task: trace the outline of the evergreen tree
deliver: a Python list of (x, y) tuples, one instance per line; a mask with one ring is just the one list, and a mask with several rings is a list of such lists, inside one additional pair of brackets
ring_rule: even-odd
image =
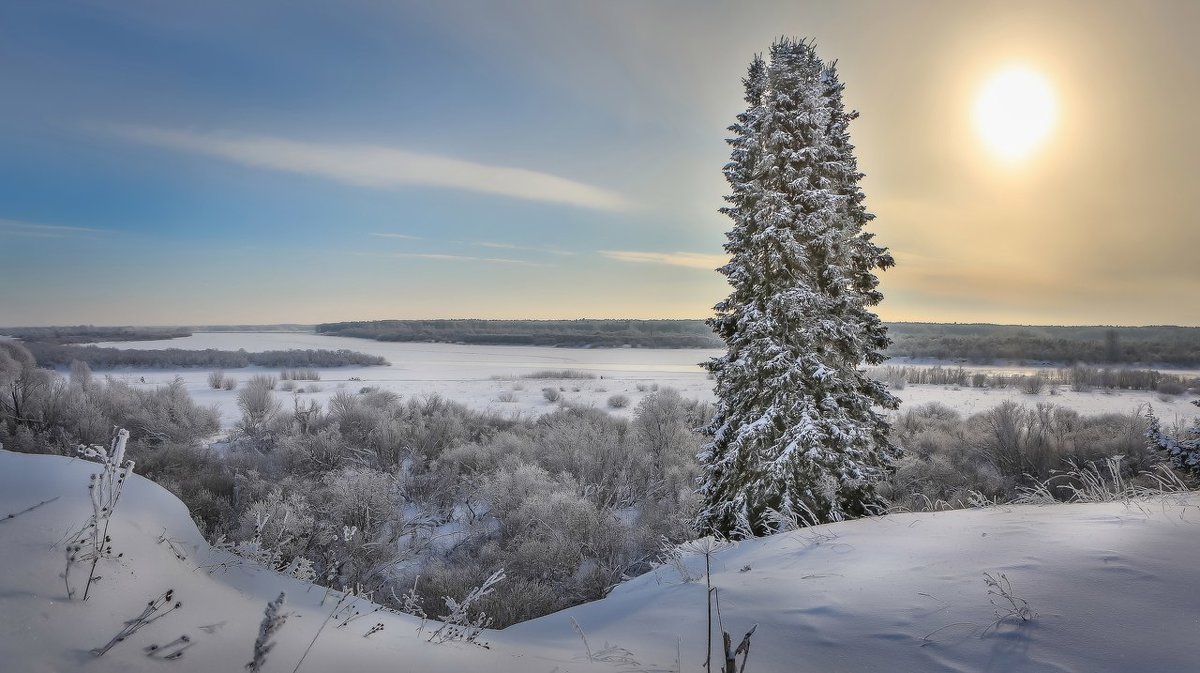
[(889, 341), (883, 324), (869, 308), (882, 300), (874, 270), (893, 266), (893, 258), (862, 229), (874, 217), (866, 211), (847, 125), (858, 113), (845, 110), (836, 68), (822, 61), (808, 42), (785, 38), (772, 45), (768, 62), (756, 55), (743, 82), (748, 106), (731, 128), (731, 160), (723, 169), (732, 190), (722, 211), (734, 221), (725, 248), (732, 260), (720, 269), (733, 289), (717, 306), (708, 324), (727, 344), (727, 353), (705, 364), (714, 377), (719, 409), (706, 431), (711, 438), (702, 455), (700, 530), (738, 537), (768, 534), (778, 528), (781, 517), (811, 524), (863, 515), (875, 501), (872, 484), (898, 452), (887, 440), (888, 424), (882, 412), (899, 404), (880, 382), (870, 379), (859, 366), (880, 364)]
[[(1176, 468), (1200, 475), (1200, 418), (1195, 419), (1192, 426), (1184, 429), (1178, 437), (1172, 436), (1163, 432), (1159, 419), (1154, 415), (1153, 410), (1149, 409), (1146, 415), (1148, 424), (1147, 433), (1148, 447), (1164, 452), (1168, 457), (1172, 465)], [(1200, 400), (1193, 400), (1192, 404), (1200, 406)]]

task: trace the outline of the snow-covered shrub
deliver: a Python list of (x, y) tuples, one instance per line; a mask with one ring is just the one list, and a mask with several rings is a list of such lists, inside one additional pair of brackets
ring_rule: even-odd
[(1170, 396), (1175, 396), (1182, 395), (1186, 390), (1185, 386), (1181, 381), (1173, 380), (1160, 382), (1156, 389), (1159, 394)]
[(356, 528), (367, 538), (372, 538), (393, 516), (401, 503), (397, 501), (396, 476), (367, 467), (344, 467), (338, 470), (322, 474), (320, 490), (313, 494), (320, 500), (323, 517)]
[(219, 369), (208, 374), (206, 381), (211, 389), (221, 389), (225, 376), (224, 372)]
[(18, 427), (32, 425), (43, 420), (42, 408), (46, 406), (47, 399), (56, 376), (52, 371), (38, 368), (33, 356), (22, 344), (10, 340), (0, 340), (0, 389), (4, 394), (0, 395), (0, 419), (10, 434), (15, 434)]
[(274, 390), (277, 384), (277, 380), (275, 376), (264, 374), (257, 374), (250, 377), (247, 385), (251, 387), (261, 388), (269, 390)]
[(609, 397), (606, 403), (609, 408), (620, 409), (627, 407), (630, 403), (628, 396), (621, 394), (616, 394)]
[(238, 393), (238, 406), (243, 415), (237, 425), (237, 430), (251, 440), (264, 440), (282, 409), (282, 405), (275, 397), (272, 392), (276, 384), (275, 377), (264, 375), (254, 375)]
[[(895, 417), (892, 439), (906, 450), (906, 456), (895, 463), (895, 472), (879, 484), (879, 492), (894, 506), (910, 509), (957, 507), (967, 505), (976, 494), (991, 500), (1008, 501), (1021, 496), (1021, 488), (1032, 487), (1054, 477), (1064, 486), (1062, 471), (1120, 455), (1121, 478), (1138, 482), (1138, 475), (1154, 466), (1154, 452), (1146, 449), (1144, 439), (1146, 420), (1139, 414), (1108, 414), (1085, 417), (1074, 411), (1049, 404), (1039, 404), (1032, 408), (1008, 402), (966, 419), (942, 405), (927, 405), (907, 410)], [(1067, 491), (1056, 491), (1052, 495), (1062, 500), (1069, 496)]]
[(235, 550), (238, 554), (274, 570), (284, 570), (294, 557), (307, 555), (317, 531), (317, 516), (310, 502), (300, 493), (295, 490), (276, 487), (270, 490), (263, 499), (255, 501), (241, 515), (240, 527), (235, 538)]
[[(275, 453), (289, 472), (297, 474), (319, 473), (325, 470), (335, 469), (341, 466), (344, 460), (351, 452), (348, 446), (337, 427), (325, 427), (310, 433), (292, 434), (277, 438)], [(320, 425), (318, 418), (314, 425)]]
[(76, 359), (71, 362), (69, 369), (69, 379), (72, 386), (78, 387), (86, 391), (90, 386), (93, 380), (93, 374), (91, 369), (87, 362)]
[(484, 479), (479, 489), (480, 496), (490, 505), (493, 515), (501, 526), (501, 532), (510, 535), (514, 535), (521, 530), (521, 526), (525, 521), (516, 517), (520, 506), (528, 500), (536, 498), (546, 498), (553, 493), (563, 491), (575, 492), (578, 488), (577, 483), (567, 475), (561, 473), (556, 476), (539, 466), (517, 461), (508, 463)]
[(557, 388), (549, 387), (542, 388), (543, 397), (549, 402), (553, 403), (559, 401), (561, 396), (560, 392)]
[(541, 465), (552, 473), (564, 472), (573, 476), (580, 484), (583, 494), (601, 507), (621, 507), (637, 498), (639, 487), (644, 485), (646, 472), (650, 469), (651, 457), (633, 444), (628, 435), (627, 424), (619, 422), (600, 410), (577, 408), (566, 408), (537, 420), (538, 433), (531, 445), (533, 454), (524, 457)]
[(1042, 393), (1046, 384), (1046, 380), (1039, 374), (1028, 376), (1023, 376), (1020, 381), (1020, 387), (1023, 393), (1033, 395), (1038, 395)]
[(965, 507), (973, 493), (980, 493), (989, 498), (1006, 499), (1009, 487), (1005, 479), (987, 462), (958, 464), (950, 455), (939, 453), (928, 455), (907, 455), (896, 462), (894, 472), (878, 486), (878, 491), (894, 508), (919, 511)]
[(487, 439), (480, 441), (473, 441), (450, 447), (441, 452), (436, 464), (438, 469), (444, 470), (440, 486), (448, 486), (447, 480), (460, 480), (465, 475), (488, 475), (497, 471), (501, 465), (517, 457), (530, 455), (532, 442), (528, 434), (511, 431), (501, 431)]
[(219, 426), (219, 416), (215, 409), (197, 406), (190, 397), (183, 380), (177, 377), (169, 384), (148, 389), (134, 386), (107, 376), (103, 384), (95, 383), (86, 390), (76, 389), (70, 393), (71, 401), (55, 422), (58, 427), (86, 444), (105, 441), (113, 426), (125, 427), (130, 431), (131, 441), (157, 444), (169, 442), (188, 443), (216, 432)]
[(299, 368), (297, 369), (286, 369), (280, 372), (280, 380), (286, 381), (289, 380), (297, 381), (301, 380), (312, 381), (320, 381), (320, 374), (316, 369), (310, 368)]

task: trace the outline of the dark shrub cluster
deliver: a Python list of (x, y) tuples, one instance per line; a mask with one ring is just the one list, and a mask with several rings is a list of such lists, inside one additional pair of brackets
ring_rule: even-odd
[[(1119, 455), (1124, 476), (1134, 479), (1161, 461), (1161, 457), (1146, 446), (1146, 417), (1140, 412), (1083, 416), (1072, 410), (1042, 402), (1032, 407), (1007, 401), (994, 408), (965, 418), (942, 404), (932, 403), (903, 411), (893, 419), (893, 440), (907, 452), (879, 490), (894, 504), (911, 509), (925, 509), (931, 506), (965, 507), (976, 494), (990, 500), (1009, 501), (1021, 495), (1021, 489), (1046, 480), (1073, 464), (1081, 465)], [(1066, 489), (1057, 494), (1066, 497)]]

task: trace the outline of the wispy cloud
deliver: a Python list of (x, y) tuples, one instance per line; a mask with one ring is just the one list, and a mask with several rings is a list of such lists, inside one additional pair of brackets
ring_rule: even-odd
[(411, 235), (395, 233), (370, 233), (371, 236), (386, 238), (391, 238), (407, 240), (424, 240), (422, 237)]
[(202, 133), (141, 126), (114, 125), (103, 128), (124, 139), (168, 149), (214, 157), (254, 167), (316, 176), (352, 185), (380, 189), (393, 189), (408, 186), (432, 186), (603, 210), (623, 210), (630, 205), (624, 197), (614, 192), (561, 177), (528, 169), (484, 164), (441, 156), (415, 153), (391, 147), (375, 145), (307, 142), (265, 136), (224, 133)]
[(727, 256), (697, 253), (681, 252), (675, 252), (615, 251), (601, 250), (600, 254), (610, 258), (628, 262), (649, 263), (712, 270), (724, 265), (728, 260)]
[(570, 256), (575, 254), (574, 252), (553, 248), (544, 247), (522, 246), (513, 244), (481, 241), (475, 241), (470, 243), (477, 246), (498, 249), (535, 252), (564, 256)]
[(466, 262), (475, 263), (486, 263), (533, 267), (545, 267), (550, 265), (521, 260), (506, 258), (469, 256), (437, 253), (384, 253), (359, 252), (353, 253), (360, 256), (407, 259), (418, 259), (462, 263)]
[(63, 238), (78, 237), (89, 238), (101, 234), (109, 233), (108, 230), (93, 228), (43, 224), (5, 219), (0, 219), (0, 236), (17, 236), (47, 238)]

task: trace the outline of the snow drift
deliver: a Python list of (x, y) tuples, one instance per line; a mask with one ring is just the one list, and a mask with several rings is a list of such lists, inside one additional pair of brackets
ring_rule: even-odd
[[(746, 671), (856, 671), (1195, 672), (1194, 642), (1200, 618), (1200, 497), (1176, 496), (1160, 499), (1096, 504), (996, 507), (966, 511), (894, 515), (827, 525), (742, 543), (713, 556), (712, 585), (719, 589), (723, 625), (736, 639), (757, 623)], [(17, 673), (61, 671), (238, 671), (250, 661), (265, 607), (282, 591), (288, 595), (283, 610), (290, 613), (262, 670), (291, 672), (310, 643), (312, 647), (300, 670), (529, 671), (698, 671), (705, 657), (705, 588), (702, 557), (684, 557), (689, 582), (670, 564), (614, 588), (609, 598), (484, 635), (488, 648), (460, 643), (433, 644), (418, 636), (418, 618), (380, 611), (340, 629), (328, 624), (312, 642), (338, 597), (315, 586), (255, 566), (205, 543), (179, 500), (150, 481), (131, 476), (109, 529), (118, 560), (101, 561), (89, 601), (66, 599), (63, 540), (91, 515), (86, 483), (99, 466), (82, 460), (0, 452), (0, 669)], [(167, 589), (182, 606), (134, 633), (99, 658), (92, 653)], [(1027, 601), (1032, 619), (1021, 621), (1003, 596), (989, 595), (983, 573), (1006, 577), (1015, 601)], [(183, 656), (169, 661), (146, 648), (173, 643)], [(378, 622), (384, 629), (363, 637)]]

